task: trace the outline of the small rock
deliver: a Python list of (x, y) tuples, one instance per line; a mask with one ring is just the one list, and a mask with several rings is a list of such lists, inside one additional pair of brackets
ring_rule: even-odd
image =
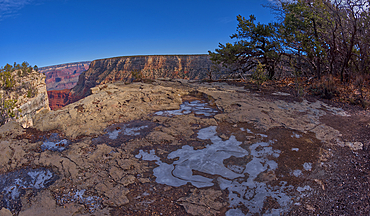
[(362, 150), (363, 148), (363, 143), (359, 142), (347, 142), (346, 141), (345, 146), (348, 146), (351, 150), (355, 151)]
[(306, 207), (307, 210), (311, 211), (315, 211), (315, 208), (307, 204)]
[(219, 135), (219, 137), (225, 140), (228, 140), (230, 138), (224, 134), (220, 134), (222, 135)]
[(279, 92), (275, 92), (277, 93), (272, 93), (272, 95), (279, 96), (290, 96), (290, 94), (289, 93)]
[(0, 211), (0, 215), (3, 216), (12, 216), (12, 213), (10, 212), (11, 211), (3, 207)]

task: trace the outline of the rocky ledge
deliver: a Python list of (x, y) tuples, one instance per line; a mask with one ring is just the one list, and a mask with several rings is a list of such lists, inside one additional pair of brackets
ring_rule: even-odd
[[(361, 155), (368, 146), (363, 139), (349, 140), (340, 128), (329, 122), (328, 118), (346, 121), (356, 115), (365, 125), (370, 123), (369, 115), (351, 113), (320, 101), (286, 100), (289, 94), (277, 92), (268, 96), (253, 92), (243, 86), (236, 86), (221, 82), (203, 83), (185, 80), (156, 80), (149, 83), (138, 82), (130, 84), (119, 82), (99, 85), (91, 89), (92, 95), (56, 111), (44, 110), (35, 116), (33, 129), (24, 129), (12, 121), (0, 128), (0, 172), (2, 184), (0, 188), (2, 213), (25, 215), (72, 215), (76, 214), (113, 215), (199, 215), (306, 214), (355, 214), (358, 210), (349, 208), (333, 209), (340, 204), (350, 206), (356, 199), (358, 206), (365, 206), (369, 199), (366, 191), (359, 191), (348, 198), (337, 197), (334, 178), (344, 175), (345, 170), (332, 170), (333, 162), (337, 157), (336, 150)], [(351, 175), (352, 181), (366, 183), (366, 179), (355, 179)]]
[(15, 85), (10, 89), (6, 90), (2, 90), (1, 94), (5, 100), (13, 99), (17, 101), (14, 110), (16, 117), (16, 121), (20, 123), (24, 128), (33, 127), (33, 117), (39, 112), (43, 110), (50, 110), (49, 106), (49, 102), (46, 88), (45, 79), (45, 75), (39, 73), (35, 71), (33, 71), (25, 76), (19, 77), (16, 70), (12, 74), (15, 81)]

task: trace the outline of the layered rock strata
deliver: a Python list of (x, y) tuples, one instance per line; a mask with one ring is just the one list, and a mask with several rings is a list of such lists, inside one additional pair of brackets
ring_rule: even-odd
[(45, 74), (46, 76), (46, 80), (45, 80), (47, 91), (53, 90), (58, 90), (71, 89), (77, 84), (78, 78), (80, 74), (88, 69), (91, 62), (90, 61), (86, 61), (84, 62), (80, 62), (65, 64), (50, 66), (39, 68), (39, 72)]
[[(174, 78), (190, 79), (191, 80), (208, 78), (209, 73), (213, 64), (208, 55), (155, 55), (151, 56), (135, 56), (119, 57), (106, 59), (96, 60), (91, 63), (89, 70), (88, 70), (80, 75), (77, 85), (72, 89), (72, 93), (78, 97), (82, 98), (90, 94), (90, 88), (100, 84), (118, 81), (129, 82), (136, 78), (150, 79), (165, 78), (173, 79)], [(133, 72), (137, 77), (133, 76)]]
[[(192, 80), (210, 78), (217, 79), (225, 72), (219, 67), (215, 67), (210, 60), (208, 55), (155, 55), (151, 56), (127, 56), (96, 60), (91, 63), (89, 69), (81, 74), (76, 85), (69, 93), (67, 90), (59, 91), (48, 91), (51, 109), (56, 110), (66, 105), (85, 97), (90, 94), (90, 88), (95, 87), (96, 85), (114, 82), (117, 81), (130, 82), (136, 79), (149, 79), (166, 78), (170, 79), (177, 78), (188, 79)], [(50, 84), (50, 90), (56, 89)], [(53, 83), (53, 79), (51, 77), (49, 82)], [(47, 74), (47, 83), (49, 79)]]

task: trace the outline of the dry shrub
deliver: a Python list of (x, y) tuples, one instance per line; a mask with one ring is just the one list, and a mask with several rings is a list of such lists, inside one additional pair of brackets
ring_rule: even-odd
[(337, 89), (334, 79), (332, 75), (328, 75), (330, 76), (323, 77), (318, 81), (312, 84), (312, 86), (310, 90), (316, 95), (321, 97), (322, 98), (327, 99), (331, 99), (339, 94), (339, 92)]

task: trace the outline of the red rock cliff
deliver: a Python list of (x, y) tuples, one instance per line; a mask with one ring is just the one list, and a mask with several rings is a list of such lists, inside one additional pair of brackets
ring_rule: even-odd
[(80, 74), (88, 69), (91, 62), (89, 61), (85, 61), (87, 62), (80, 62), (65, 64), (43, 67), (39, 69), (40, 72), (45, 74), (46, 76), (46, 87), (48, 91), (51, 90), (56, 90), (71, 89), (77, 84), (78, 78)]
[(47, 91), (48, 96), (49, 100), (49, 106), (51, 110), (57, 110), (69, 104), (77, 101), (82, 98), (77, 98), (72, 94), (70, 89), (66, 89), (62, 90), (55, 90)]

